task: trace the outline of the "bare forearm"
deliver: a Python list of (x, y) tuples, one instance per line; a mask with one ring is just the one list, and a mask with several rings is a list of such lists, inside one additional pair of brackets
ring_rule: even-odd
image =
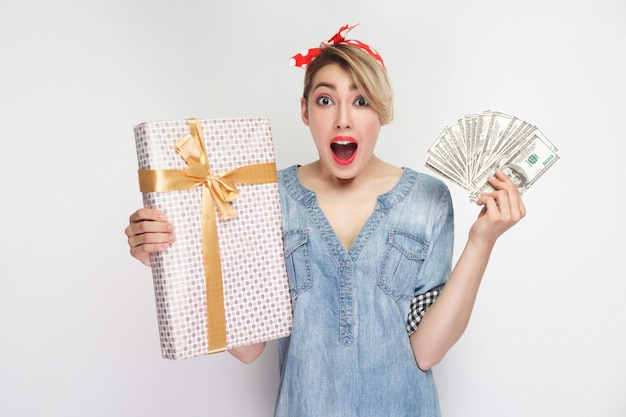
[(429, 309), (415, 332), (411, 337), (411, 343), (416, 360), (420, 368), (426, 370), (440, 362), (447, 352), (459, 339), (467, 327), (482, 278), (484, 274), (493, 245), (482, 246), (468, 241), (441, 294), (437, 300)]
[(482, 207), (478, 217), (470, 229), (468, 241), (440, 296), (423, 317), (418, 328), (411, 337), (411, 343), (418, 366), (422, 369), (428, 369), (438, 363), (458, 340), (465, 330), (469, 321), (479, 287), (494, 245), (497, 239), (526, 215), (526, 210), (516, 186), (502, 171), (496, 170), (495, 176), (488, 177), (489, 184), (497, 191), (482, 194), (476, 203)]

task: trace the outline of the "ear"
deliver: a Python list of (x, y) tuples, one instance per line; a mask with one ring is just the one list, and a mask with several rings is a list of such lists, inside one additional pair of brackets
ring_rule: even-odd
[(303, 123), (307, 126), (309, 126), (309, 120), (307, 102), (306, 100), (303, 96), (300, 101), (301, 107), (301, 116)]

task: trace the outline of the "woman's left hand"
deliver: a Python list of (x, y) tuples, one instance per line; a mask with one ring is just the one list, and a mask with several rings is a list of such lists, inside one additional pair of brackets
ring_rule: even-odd
[(525, 216), (526, 210), (517, 187), (502, 170), (496, 170), (495, 176), (489, 177), (488, 181), (495, 191), (482, 194), (475, 204), (483, 206), (478, 218), (470, 230), (469, 240), (480, 245), (484, 245), (493, 246), (498, 238), (500, 236)]

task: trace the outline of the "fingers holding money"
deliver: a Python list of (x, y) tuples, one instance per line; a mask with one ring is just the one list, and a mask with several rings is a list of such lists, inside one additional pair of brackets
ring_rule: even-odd
[(496, 191), (497, 193), (504, 192), (506, 198), (499, 198), (506, 201), (506, 207), (500, 206), (501, 212), (510, 213), (511, 219), (517, 222), (526, 215), (526, 209), (523, 203), (520, 192), (518, 187), (502, 170), (498, 169), (493, 177), (490, 177), (489, 182)]
[(483, 209), (470, 232), (471, 237), (484, 243), (493, 244), (497, 238), (523, 218), (526, 214), (526, 210), (517, 187), (506, 174), (499, 170), (497, 170), (494, 176), (489, 177), (488, 181), (494, 190), (493, 192), (483, 193), (476, 202), (477, 205), (482, 205)]

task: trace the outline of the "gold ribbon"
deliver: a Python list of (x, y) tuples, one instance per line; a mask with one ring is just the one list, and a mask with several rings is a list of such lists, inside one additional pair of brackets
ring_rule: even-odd
[(215, 209), (223, 219), (231, 219), (238, 215), (230, 203), (238, 197), (238, 191), (234, 183), (259, 184), (277, 182), (276, 167), (274, 163), (256, 164), (243, 166), (221, 175), (215, 175), (211, 173), (207, 154), (204, 145), (201, 124), (198, 119), (187, 119), (190, 131), (176, 142), (175, 149), (181, 155), (188, 165), (186, 170), (138, 170), (140, 192), (154, 192), (177, 191), (202, 186), (202, 229), (208, 329), (208, 353), (214, 353), (226, 350), (226, 324), (224, 308), (222, 274)]

